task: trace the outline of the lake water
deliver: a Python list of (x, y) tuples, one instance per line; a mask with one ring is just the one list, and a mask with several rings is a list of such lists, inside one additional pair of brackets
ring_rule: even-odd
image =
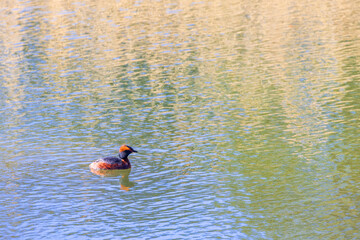
[[(343, 0), (283, 1), (164, 1), (160, 0), (136, 1), (19, 1), (0, 2), (0, 239), (39, 239), (360, 239), (360, 129), (360, 2)], [(121, 144), (128, 144), (139, 152), (130, 156), (132, 170), (106, 175), (90, 171), (89, 164), (100, 157), (116, 155)]]

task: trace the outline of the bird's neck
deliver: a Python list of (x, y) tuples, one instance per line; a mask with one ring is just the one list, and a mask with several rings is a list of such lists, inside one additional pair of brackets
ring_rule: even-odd
[(125, 160), (126, 158), (126, 161), (129, 154), (125, 152), (120, 152), (119, 155), (120, 159), (124, 159)]
[(120, 159), (121, 159), (128, 165), (129, 169), (131, 166), (130, 162), (128, 158), (128, 154), (124, 152), (120, 152), (119, 155)]
[(131, 168), (131, 164), (128, 158), (126, 156), (125, 158), (121, 158), (123, 162), (125, 162), (128, 166), (128, 168)]

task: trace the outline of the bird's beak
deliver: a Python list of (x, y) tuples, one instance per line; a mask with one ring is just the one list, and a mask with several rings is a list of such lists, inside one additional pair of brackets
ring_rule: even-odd
[(133, 152), (139, 152), (137, 151), (133, 149)]

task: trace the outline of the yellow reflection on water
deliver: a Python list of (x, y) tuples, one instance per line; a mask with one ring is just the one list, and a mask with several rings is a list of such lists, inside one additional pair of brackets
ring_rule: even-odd
[(136, 184), (128, 179), (131, 171), (131, 169), (110, 169), (112, 170), (96, 169), (90, 168), (90, 170), (92, 173), (102, 177), (120, 177), (120, 189), (122, 190), (129, 191), (131, 187), (132, 187)]
[[(334, 219), (328, 216), (321, 218), (324, 208), (330, 215), (334, 208), (343, 218), (352, 216), (350, 226), (355, 228), (356, 186), (359, 169), (358, 163), (359, 103), (358, 87), (360, 67), (360, 30), (358, 22), (360, 18), (360, 4), (356, 1), (337, 0), (317, 1), (187, 1), (44, 1), (0, 1), (2, 21), (0, 36), (1, 62), (0, 66), (3, 101), (2, 119), (6, 122), (2, 149), (13, 157), (24, 155), (32, 160), (31, 150), (45, 152), (49, 159), (57, 158), (59, 166), (69, 165), (69, 160), (60, 160), (63, 149), (69, 149), (69, 154), (81, 156), (85, 147), (115, 144), (129, 138), (157, 154), (151, 162), (150, 173), (158, 164), (160, 173), (165, 169), (178, 169), (177, 173), (185, 179), (195, 172), (219, 171), (218, 199), (226, 202), (237, 210), (254, 211), (254, 221), (246, 231), (252, 237), (253, 225), (268, 230), (270, 238), (277, 238), (276, 231), (283, 232), (290, 229), (303, 231), (303, 236), (311, 238), (311, 223), (304, 229), (295, 222), (318, 221), (320, 230), (330, 227), (324, 223)], [(128, 190), (134, 185), (129, 179), (130, 170), (92, 171), (99, 176), (120, 178), (121, 189)], [(321, 204), (322, 199), (328, 199), (329, 206)], [(224, 219), (238, 219), (229, 213)], [(288, 221), (294, 214), (298, 217), (293, 221)], [(248, 205), (242, 206), (243, 197)]]

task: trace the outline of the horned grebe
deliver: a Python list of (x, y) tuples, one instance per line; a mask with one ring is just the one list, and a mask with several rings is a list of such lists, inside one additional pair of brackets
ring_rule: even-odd
[(126, 145), (122, 145), (119, 150), (119, 156), (117, 157), (107, 157), (101, 158), (90, 164), (90, 168), (93, 169), (127, 169), (131, 168), (131, 164), (127, 156), (134, 152), (138, 152), (131, 147)]

